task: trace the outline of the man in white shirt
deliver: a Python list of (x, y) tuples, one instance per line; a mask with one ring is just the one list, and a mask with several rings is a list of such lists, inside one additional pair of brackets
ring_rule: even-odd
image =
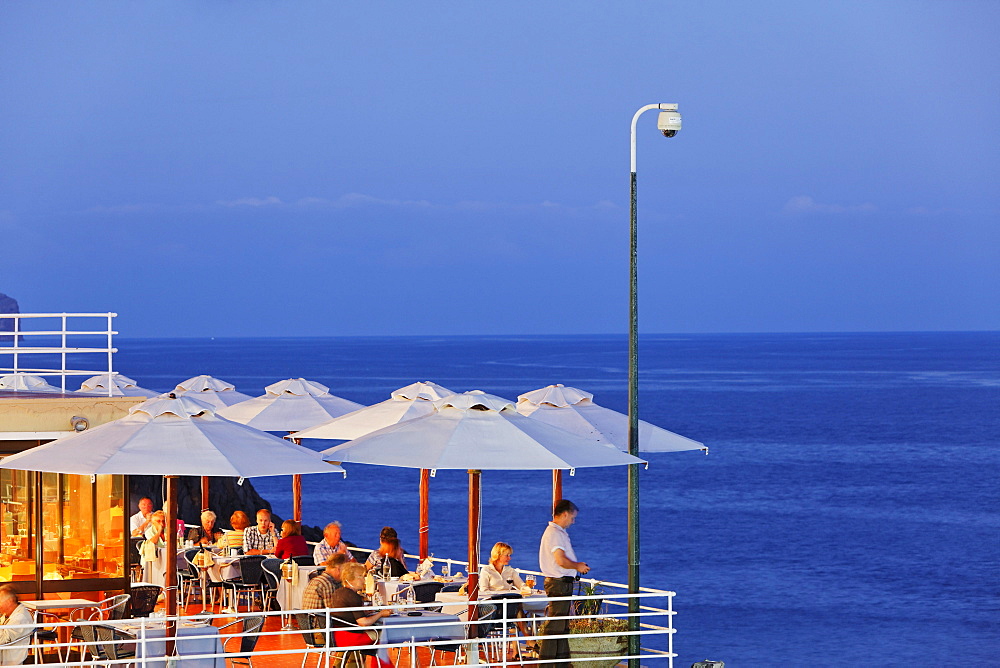
[(136, 537), (143, 536), (146, 529), (150, 526), (153, 509), (153, 503), (151, 499), (147, 497), (143, 497), (138, 504), (139, 511), (130, 517), (130, 528), (131, 536)]
[[(540, 570), (545, 577), (544, 586), (546, 597), (572, 596), (574, 582), (578, 574), (589, 573), (589, 567), (585, 562), (577, 561), (567, 530), (575, 521), (579, 510), (574, 503), (566, 499), (561, 499), (554, 506), (553, 519), (548, 525), (541, 539), (539, 551)], [(540, 664), (556, 659), (570, 659), (568, 639), (541, 639), (539, 654)], [(568, 635), (569, 624), (567, 619), (546, 619), (541, 628), (540, 635)], [(570, 614), (571, 601), (550, 601), (546, 610), (546, 617), (564, 617)]]
[(319, 565), (326, 563), (327, 559), (334, 554), (342, 554), (346, 556), (348, 562), (356, 561), (353, 555), (348, 549), (347, 546), (342, 540), (342, 526), (340, 522), (335, 521), (328, 524), (324, 529), (324, 539), (318, 543), (314, 549), (314, 564)]
[(0, 665), (17, 665), (23, 663), (27, 656), (33, 630), (34, 620), (30, 611), (19, 602), (17, 594), (12, 585), (0, 585), (0, 645), (13, 643), (0, 651)]

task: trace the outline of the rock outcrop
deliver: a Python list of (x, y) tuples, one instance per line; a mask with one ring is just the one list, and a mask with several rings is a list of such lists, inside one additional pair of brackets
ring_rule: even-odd
[[(256, 511), (263, 508), (272, 510), (271, 503), (261, 497), (249, 480), (244, 480), (243, 485), (238, 485), (235, 478), (210, 477), (209, 500), (210, 509), (218, 516), (217, 525), (228, 528), (230, 515), (237, 510), (243, 510), (254, 521)], [(178, 517), (190, 525), (196, 525), (200, 522), (201, 502), (201, 478), (191, 477), (179, 477), (178, 482)], [(135, 513), (139, 499), (147, 496), (154, 500), (154, 505), (164, 498), (164, 479), (159, 476), (136, 476), (130, 476), (130, 507), (129, 514)], [(302, 532), (308, 541), (317, 541), (322, 539), (322, 528), (303, 525)], [(273, 523), (280, 529), (282, 518), (272, 514)]]

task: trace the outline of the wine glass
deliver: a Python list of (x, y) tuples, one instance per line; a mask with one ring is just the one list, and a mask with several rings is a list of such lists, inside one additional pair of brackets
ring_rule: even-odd
[(528, 575), (525, 579), (525, 583), (529, 589), (533, 589), (535, 584), (535, 577), (532, 575)]
[(508, 585), (508, 589), (514, 590), (514, 578), (510, 578), (506, 580), (506, 581)]

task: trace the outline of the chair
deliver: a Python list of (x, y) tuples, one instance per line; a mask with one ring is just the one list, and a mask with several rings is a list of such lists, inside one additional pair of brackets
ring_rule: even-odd
[(158, 585), (139, 585), (131, 588), (130, 608), (132, 617), (148, 617), (154, 610), (162, 590)]
[[(124, 659), (135, 658), (135, 637), (111, 626), (103, 625), (96, 625), (92, 627), (96, 635), (97, 648), (104, 659), (116, 665)], [(125, 662), (125, 665), (129, 665), (133, 662)]]
[[(232, 607), (234, 611), (238, 609), (239, 602), (238, 597), (241, 592), (249, 595), (254, 592), (259, 592), (262, 604), (264, 599), (263, 588), (263, 570), (262, 563), (266, 557), (262, 555), (248, 555), (240, 557), (239, 562), (241, 575), (231, 580), (226, 580), (222, 584), (225, 589), (232, 591)], [(248, 611), (251, 606), (249, 597), (247, 603)]]
[[(296, 622), (304, 641), (308, 647), (320, 650), (316, 665), (318, 667), (328, 649), (330, 636), (333, 634), (330, 631), (316, 632), (312, 629), (321, 628), (325, 628), (325, 623), (317, 626), (317, 617), (322, 619), (326, 616), (313, 613), (295, 613)], [(309, 652), (303, 655), (301, 668), (305, 668)]]
[[(86, 613), (82, 612), (89, 609), (91, 613), (86, 617), (86, 621), (101, 621), (118, 620), (124, 618), (130, 598), (129, 594), (121, 594), (99, 601), (87, 608), (80, 608), (71, 614), (70, 621), (83, 621), (83, 618), (75, 615)], [(93, 626), (86, 625), (75, 627), (71, 635), (71, 641), (94, 642), (95, 640), (92, 633), (89, 641), (84, 636), (85, 632), (89, 633)], [(87, 650), (93, 650), (93, 644), (89, 648), (81, 645), (81, 659)]]
[[(347, 645), (340, 645), (335, 631), (332, 635), (334, 648), (354, 647), (351, 649), (342, 649), (336, 652), (334, 659), (339, 655), (339, 668), (348, 668), (348, 662), (351, 662), (351, 668), (365, 668), (365, 656), (370, 655), (374, 655), (376, 651), (374, 647), (355, 647), (351, 644)], [(350, 624), (340, 619), (331, 619), (331, 626), (346, 627), (346, 630), (355, 630), (362, 631), (366, 633), (375, 633), (374, 644), (377, 645), (380, 634), (379, 629), (369, 628), (364, 628), (356, 624)]]
[[(196, 587), (200, 589), (203, 581), (199, 569), (194, 563), (195, 556), (200, 552), (200, 548), (192, 548), (184, 551), (183, 556), (187, 566), (187, 570), (177, 570), (178, 592), (178, 604), (187, 607), (192, 591)], [(201, 593), (203, 604), (205, 600), (205, 592)]]
[(244, 664), (253, 667), (252, 654), (261, 635), (260, 631), (264, 624), (266, 618), (261, 614), (260, 616), (249, 616), (219, 627), (220, 634), (227, 628), (242, 624), (242, 628), (239, 634), (230, 635), (224, 639), (222, 643), (224, 651), (228, 651), (227, 646), (229, 642), (239, 640), (238, 654), (247, 654), (247, 656), (226, 658), (234, 664)]
[[(58, 626), (51, 628), (44, 628), (49, 624), (58, 624), (63, 622), (63, 619), (52, 613), (41, 610), (35, 610), (34, 615), (37, 626), (35, 633), (35, 637), (38, 643), (34, 649), (35, 663), (42, 663), (42, 648), (41, 643), (48, 642), (59, 643), (58, 630)], [(63, 648), (57, 645), (56, 649), (61, 663), (63, 660)], [(45, 621), (46, 616), (52, 620), (47, 624)]]
[(520, 644), (517, 640), (517, 632), (516, 619), (521, 609), (522, 596), (517, 593), (504, 593), (491, 596), (486, 600), (496, 601), (497, 610), (494, 617), (499, 623), (488, 625), (483, 636), (490, 639), (491, 644), (496, 646), (498, 650), (502, 650), (504, 642), (513, 644), (519, 662), (522, 658), (521, 655)]
[(312, 566), (316, 565), (314, 559), (312, 555), (302, 555), (298, 556), (292, 557), (293, 562), (300, 566)]
[[(416, 603), (433, 603), (436, 599), (436, 594), (442, 590), (445, 585), (439, 582), (420, 582), (412, 585), (411, 589)], [(424, 610), (439, 612), (442, 606), (429, 606), (421, 608)]]
[(356, 561), (360, 563), (364, 564), (372, 551), (355, 547), (348, 547), (348, 551), (353, 555)]
[[(485, 623), (496, 618), (498, 610), (495, 604), (480, 604), (477, 608), (477, 623), (474, 625), (467, 622), (467, 611), (458, 616), (466, 623), (466, 634), (468, 639), (485, 638), (494, 625)], [(451, 653), (455, 654), (454, 664), (458, 664), (465, 659), (467, 643), (459, 643), (444, 645), (435, 645), (431, 647), (431, 666), (436, 665), (437, 652)]]

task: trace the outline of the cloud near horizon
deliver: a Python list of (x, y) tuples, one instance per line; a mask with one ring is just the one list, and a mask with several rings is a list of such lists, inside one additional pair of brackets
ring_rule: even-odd
[(798, 195), (788, 200), (782, 209), (783, 213), (790, 215), (819, 214), (864, 213), (871, 213), (877, 211), (875, 204), (867, 203), (856, 205), (850, 205), (830, 204), (817, 202), (809, 195)]

